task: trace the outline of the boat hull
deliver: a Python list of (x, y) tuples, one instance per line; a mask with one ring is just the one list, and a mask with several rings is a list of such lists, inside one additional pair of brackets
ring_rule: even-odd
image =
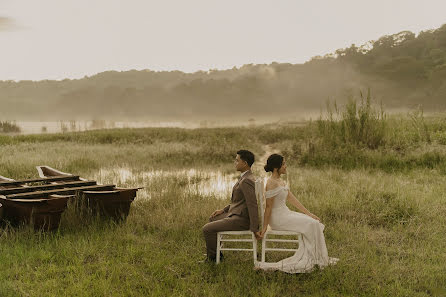
[[(136, 192), (141, 188), (115, 188), (112, 189), (91, 191), (87, 190), (81, 191), (81, 194), (77, 197), (78, 201), (76, 201), (77, 208), (82, 211), (88, 211), (103, 218), (108, 218), (116, 220), (124, 220), (129, 214), (131, 204), (136, 196)], [(57, 170), (48, 166), (36, 166), (40, 177), (44, 178), (48, 178), (56, 176), (74, 176), (71, 174)], [(80, 178), (81, 181), (86, 179)]]
[(103, 218), (108, 218), (119, 221), (120, 220), (125, 220), (129, 213), (131, 204), (136, 197), (136, 193), (138, 189), (117, 189), (110, 191), (84, 191), (81, 200), (81, 204), (87, 206), (94, 214), (98, 215)]
[[(15, 180), (13, 179), (11, 179), (0, 175), (0, 182), (11, 182)], [(4, 186), (0, 186), (0, 190), (2, 188), (10, 188), (15, 186), (11, 185), (2, 185)]]
[(48, 166), (36, 166), (37, 169), (40, 177), (44, 177), (61, 176), (72, 176), (72, 174), (60, 171), (55, 169)]
[(3, 220), (8, 221), (11, 225), (16, 226), (23, 224), (32, 224), (36, 230), (53, 230), (58, 228), (60, 224), (61, 215), (67, 206), (68, 196), (61, 197), (51, 197), (48, 199), (11, 199), (0, 197), (0, 202), (3, 206)]

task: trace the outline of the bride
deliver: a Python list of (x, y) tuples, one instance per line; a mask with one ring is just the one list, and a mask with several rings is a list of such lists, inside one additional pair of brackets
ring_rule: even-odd
[[(317, 264), (321, 269), (330, 264), (334, 264), (338, 259), (328, 257), (327, 250), (323, 233), (324, 227), (319, 218), (307, 210), (297, 199), (291, 192), (280, 177), (281, 175), (286, 173), (286, 165), (283, 157), (277, 154), (273, 154), (267, 159), (267, 163), (264, 168), (266, 172), (272, 172), (271, 177), (267, 180), (265, 193), (266, 203), (264, 218), (263, 229), (260, 236), (263, 237), (269, 224), (273, 230), (290, 231), (300, 232), (303, 240), (299, 239), (299, 247), (293, 256), (287, 258), (275, 263), (259, 262), (255, 265), (257, 269), (272, 270), (279, 270), (290, 273), (303, 273), (312, 271)], [(302, 213), (291, 211), (286, 205), (286, 201), (298, 208)]]

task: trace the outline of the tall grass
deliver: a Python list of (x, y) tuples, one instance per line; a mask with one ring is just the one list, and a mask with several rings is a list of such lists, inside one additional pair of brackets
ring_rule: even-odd
[[(292, 190), (307, 207), (321, 218), (326, 227), (325, 236), (330, 256), (341, 258), (337, 265), (310, 274), (294, 275), (253, 271), (251, 255), (226, 252), (224, 262), (218, 266), (198, 263), (205, 251), (201, 228), (212, 211), (228, 203), (229, 197), (224, 201), (185, 190), (186, 177), (175, 176), (143, 182), (140, 186), (147, 186), (152, 198), (148, 200), (137, 199), (132, 205), (131, 212), (126, 222), (122, 224), (100, 221), (76, 222), (72, 208), (63, 214), (60, 230), (54, 233), (33, 232), (30, 228), (2, 229), (0, 235), (0, 260), (4, 269), (0, 270), (1, 284), (0, 295), (11, 296), (191, 296), (293, 296), (302, 294), (313, 296), (443, 296), (446, 271), (443, 263), (446, 259), (445, 254), (440, 252), (445, 243), (442, 226), (446, 224), (444, 216), (446, 201), (443, 192), (444, 177), (435, 171), (417, 170), (401, 175), (355, 170), (347, 172), (335, 169), (328, 170), (289, 168), (288, 179)], [(271, 261), (278, 260), (287, 255), (272, 253), (267, 257)], [(138, 175), (139, 170), (135, 167), (134, 174)]]
[(334, 166), (345, 169), (362, 168), (377, 168), (389, 172), (393, 171), (410, 170), (416, 168), (436, 168), (446, 173), (446, 122), (442, 116), (426, 118), (421, 107), (404, 115), (387, 115), (382, 106), (376, 107), (368, 90), (366, 97), (360, 94), (360, 98), (356, 100), (350, 99), (346, 105), (341, 107), (328, 104), (326, 111), (315, 124), (311, 123), (301, 131), (297, 132), (303, 138), (288, 145), (285, 151), (286, 157), (297, 160), (298, 164), (320, 167), (325, 166)]
[[(386, 117), (384, 140), (377, 148), (369, 147), (367, 140), (353, 141), (353, 135), (374, 139), (356, 128), (345, 134), (349, 138), (336, 138), (339, 146), (328, 145), (322, 138), (325, 134), (314, 124), (302, 127), (271, 125), (261, 127), (187, 130), (166, 128), (158, 129), (130, 129), (22, 136), (0, 136), (0, 174), (12, 178), (28, 178), (37, 176), (34, 166), (44, 164), (94, 180), (100, 169), (128, 168), (134, 177), (118, 184), (124, 187), (143, 186), (132, 206), (129, 217), (121, 224), (80, 218), (71, 206), (63, 214), (60, 228), (54, 233), (36, 232), (26, 226), (16, 229), (5, 227), (0, 229), (1, 296), (331, 296), (445, 296), (446, 255), (441, 252), (446, 244), (444, 234), (446, 203), (444, 188), (446, 168), (445, 153), (441, 140), (446, 130), (443, 118), (427, 119), (422, 116), (432, 142), (415, 133), (424, 133), (422, 129), (415, 130), (412, 118)], [(325, 236), (330, 256), (341, 258), (337, 265), (310, 274), (294, 275), (253, 271), (251, 256), (243, 253), (226, 253), (224, 262), (220, 266), (199, 264), (205, 250), (201, 230), (211, 212), (227, 204), (230, 197), (223, 201), (210, 194), (203, 194), (190, 190), (189, 184), (198, 181), (181, 174), (145, 178), (146, 171), (177, 171), (181, 169), (216, 170), (229, 174), (235, 174), (232, 164), (235, 151), (240, 148), (252, 149), (258, 157), (264, 153), (266, 144), (287, 154), (289, 165), (287, 178), (292, 191), (305, 206), (321, 218), (326, 227)], [(391, 141), (393, 131), (408, 131), (397, 141)], [(105, 183), (116, 183), (114, 175), (105, 175), (101, 181)], [(271, 253), (268, 258), (271, 262), (287, 255)], [(297, 168), (296, 159), (307, 166)], [(358, 108), (355, 117), (359, 126)], [(336, 122), (336, 129), (343, 127)]]
[(319, 133), (325, 145), (328, 145), (332, 147), (352, 145), (358, 147), (365, 147), (371, 149), (375, 149), (384, 144), (386, 128), (386, 115), (382, 107), (378, 110), (372, 106), (372, 101), (371, 94), (369, 89), (366, 96), (360, 93), (360, 99), (349, 98), (348, 102), (343, 109), (339, 109), (335, 101), (332, 107), (327, 101), (327, 110), (325, 119), (321, 116), (317, 123)]

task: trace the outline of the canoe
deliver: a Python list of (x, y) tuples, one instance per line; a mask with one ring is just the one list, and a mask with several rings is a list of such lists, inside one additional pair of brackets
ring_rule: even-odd
[(0, 175), (0, 181), (14, 181), (14, 179), (11, 179)]
[(32, 179), (16, 180), (11, 179), (0, 181), (0, 189), (1, 189), (20, 186), (28, 186), (28, 184), (47, 184), (53, 182), (60, 182), (79, 181), (79, 177), (77, 176), (53, 176), (55, 177), (45, 178)]
[(49, 197), (41, 199), (11, 199), (4, 195), (0, 195), (0, 202), (3, 207), (3, 220), (8, 221), (13, 226), (17, 226), (23, 224), (32, 224), (36, 230), (42, 229), (43, 230), (53, 230), (59, 227), (61, 215), (66, 208), (68, 199), (73, 195), (50, 195)]
[(69, 173), (63, 172), (48, 166), (44, 165), (42, 166), (36, 166), (38, 172), (40, 177), (43, 178), (45, 178), (57, 176), (74, 176), (74, 175)]
[[(61, 215), (66, 208), (68, 199), (74, 195), (66, 195), (50, 194), (45, 197), (18, 197), (14, 198), (14, 195), (27, 194), (51, 187), (60, 187), (60, 185), (48, 185), (48, 181), (61, 180), (67, 180), (67, 177), (57, 177), (42, 179), (36, 179), (16, 180), (2, 176), (0, 176), (0, 200), (2, 206), (0, 212), (0, 220), (9, 222), (12, 226), (16, 226), (24, 224), (32, 224), (35, 229), (48, 230), (53, 230), (59, 227), (60, 223)], [(68, 184), (76, 184), (72, 186), (77, 186), (80, 182), (68, 182)], [(28, 184), (43, 183), (39, 185), (30, 185)]]
[(83, 203), (94, 213), (96, 213), (105, 218), (110, 218), (116, 220), (123, 220), (128, 216), (131, 204), (136, 196), (137, 189), (132, 188), (128, 189), (120, 188), (116, 188), (115, 190), (105, 191), (83, 191), (83, 197), (82, 195)]
[[(142, 188), (121, 188), (113, 186), (112, 188), (100, 189), (92, 189), (94, 190), (85, 189), (81, 191), (79, 197), (82, 201), (77, 201), (77, 205), (81, 207), (87, 207), (89, 211), (93, 212), (103, 218), (108, 218), (116, 220), (123, 220), (128, 216), (131, 204), (134, 201), (137, 191)], [(64, 172), (58, 170), (48, 166), (37, 166), (38, 173), (41, 178), (49, 178), (57, 176), (64, 176), (69, 177), (74, 175)], [(79, 178), (82, 181), (87, 181), (87, 179)]]
[(75, 206), (85, 206), (89, 213), (97, 214), (103, 218), (109, 218), (119, 221), (124, 219), (128, 216), (131, 204), (135, 198), (138, 188), (120, 188), (113, 185), (105, 185), (99, 184), (95, 181), (87, 179), (46, 166), (37, 166), (39, 178), (16, 180), (2, 176), (0, 176), (0, 220), (8, 221), (11, 225), (32, 224), (35, 229), (53, 230), (59, 227), (61, 215), (66, 208), (69, 200), (73, 200)]
[(7, 185), (2, 186), (1, 183), (5, 182), (9, 182), (14, 181), (14, 180), (0, 175), (0, 189), (3, 188), (12, 187)]
[(35, 192), (52, 190), (59, 189), (74, 188), (79, 187), (92, 186), (96, 185), (96, 181), (69, 181), (62, 184), (60, 183), (53, 184), (49, 184), (33, 185), (24, 187), (24, 186), (17, 185), (13, 187), (4, 188), (0, 188), (0, 195), (7, 195), (24, 193), (31, 192)]

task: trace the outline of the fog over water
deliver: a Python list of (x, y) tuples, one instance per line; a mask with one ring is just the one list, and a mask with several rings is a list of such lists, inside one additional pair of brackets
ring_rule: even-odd
[(229, 120), (231, 119), (217, 121), (213, 120), (191, 121), (163, 121), (155, 122), (145, 121), (129, 122), (121, 121), (117, 122), (111, 121), (16, 121), (12, 122), (20, 128), (20, 132), (11, 134), (30, 134), (53, 133), (77, 132), (101, 129), (137, 128), (182, 128), (186, 129), (209, 128), (236, 127), (252, 127), (267, 124), (281, 124), (289, 122), (304, 124), (306, 120), (314, 120), (319, 116), (315, 113), (313, 116), (308, 118), (304, 116), (291, 118), (255, 120), (256, 119), (240, 120)]
[[(194, 121), (190, 120), (178, 121), (110, 121), (106, 120), (84, 121), (68, 121), (64, 120), (56, 121), (16, 121), (10, 122), (20, 127), (20, 132), (9, 134), (21, 134), (25, 135), (30, 134), (53, 133), (78, 132), (101, 129), (139, 128), (181, 128), (186, 129), (209, 128), (238, 127), (253, 127), (263, 125), (270, 125), (279, 127), (284, 124), (298, 126), (306, 125), (311, 121), (317, 120), (326, 116), (326, 110), (314, 111), (304, 112), (295, 116), (289, 116), (254, 119), (256, 118), (243, 119), (209, 120)], [(391, 115), (406, 114), (414, 110), (407, 108), (394, 109), (386, 110), (386, 114)], [(425, 116), (436, 115), (436, 112), (425, 112)]]

